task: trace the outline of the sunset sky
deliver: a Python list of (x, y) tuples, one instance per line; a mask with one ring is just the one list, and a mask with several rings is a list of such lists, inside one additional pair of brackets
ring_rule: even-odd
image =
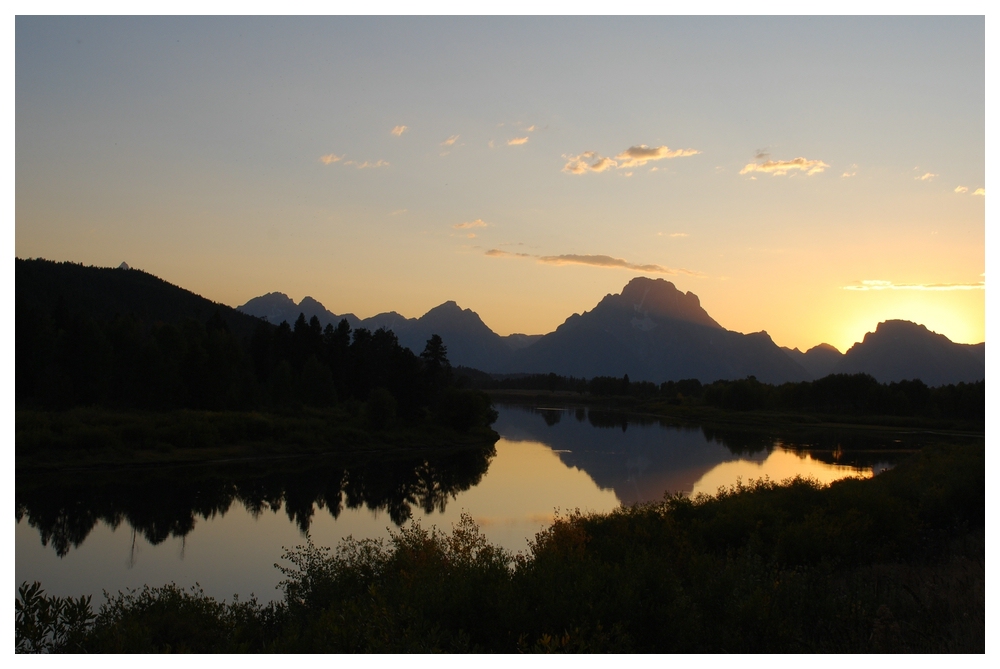
[(985, 23), (983, 17), (849, 18), (17, 18), (16, 23), (15, 255), (106, 266), (126, 263), (232, 307), (270, 291), (314, 297), (332, 311), (365, 317), (392, 309), (412, 318), (449, 299), (476, 311), (496, 333), (546, 333), (640, 275), (663, 278), (698, 295), (708, 313), (729, 330), (769, 332), (776, 344), (804, 349), (825, 341), (844, 350), (886, 318), (914, 320), (961, 343), (985, 340)]

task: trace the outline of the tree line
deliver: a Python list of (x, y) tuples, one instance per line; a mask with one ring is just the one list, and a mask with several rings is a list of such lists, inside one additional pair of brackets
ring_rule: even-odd
[(777, 384), (762, 383), (752, 376), (736, 380), (719, 380), (704, 385), (697, 379), (672, 380), (657, 384), (647, 381), (630, 381), (627, 374), (622, 377), (599, 376), (588, 379), (548, 374), (489, 376), (460, 370), (474, 387), (488, 389), (585, 392), (598, 397), (622, 397), (665, 402), (672, 405), (708, 406), (735, 411), (771, 410), (860, 415), (913, 416), (980, 421), (985, 421), (985, 381), (930, 387), (917, 379), (882, 384), (869, 374), (832, 374), (814, 381)]
[(236, 335), (217, 310), (206, 322), (189, 317), (179, 322), (148, 321), (130, 312), (101, 320), (85, 312), (17, 302), (16, 400), (19, 407), (62, 409), (77, 406), (98, 406), (128, 409), (279, 410), (361, 403), (371, 422), (381, 427), (397, 418), (412, 422), (431, 417), (460, 429), (491, 423), (494, 413), (485, 394), (456, 389), (445, 343), (434, 334), (419, 355), (400, 345), (392, 330), (351, 329), (346, 320), (322, 327), (316, 316), (307, 321), (302, 313), (293, 325), (284, 322), (276, 327), (261, 320), (249, 338)]

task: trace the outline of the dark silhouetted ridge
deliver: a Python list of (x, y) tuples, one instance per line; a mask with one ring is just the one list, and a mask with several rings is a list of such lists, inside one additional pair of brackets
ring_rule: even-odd
[(985, 343), (972, 345), (954, 343), (945, 336), (928, 330), (925, 326), (902, 320), (891, 320), (880, 323), (874, 332), (867, 333), (862, 342), (856, 344), (849, 349), (835, 370), (839, 373), (867, 373), (884, 383), (913, 379), (919, 379), (929, 386), (936, 386), (962, 382), (974, 382), (985, 378)]
[(35, 309), (50, 313), (82, 313), (101, 321), (112, 320), (116, 315), (131, 316), (143, 322), (179, 323), (191, 319), (204, 323), (217, 312), (230, 331), (239, 336), (249, 336), (260, 322), (258, 318), (205, 298), (141, 270), (133, 268), (102, 268), (66, 262), (55, 262), (42, 259), (15, 259), (15, 288), (17, 309)]

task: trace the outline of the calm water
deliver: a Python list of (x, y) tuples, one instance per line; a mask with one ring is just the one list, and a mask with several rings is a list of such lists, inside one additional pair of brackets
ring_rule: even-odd
[(513, 551), (526, 551), (529, 540), (557, 514), (575, 510), (608, 511), (622, 504), (661, 499), (665, 491), (695, 494), (762, 477), (779, 480), (798, 474), (827, 482), (848, 476), (872, 476), (891, 464), (893, 441), (857, 443), (842, 435), (826, 434), (806, 442), (704, 428), (677, 428), (593, 409), (529, 408), (502, 406), (495, 429), (502, 435), (493, 451), (432, 460), (398, 457), (388, 461), (315, 459), (245, 464), (224, 470), (167, 468), (107, 475), (71, 473), (41, 481), (16, 481), (16, 583), (38, 580), (51, 595), (93, 594), (98, 601), (102, 592), (175, 582), (184, 588), (197, 583), (210, 595), (220, 598), (256, 594), (260, 600), (280, 599), (278, 563), (284, 548), (304, 543), (307, 531), (317, 545), (335, 546), (343, 537), (380, 538), (408, 519), (449, 531), (462, 512), (470, 513), (490, 540)]

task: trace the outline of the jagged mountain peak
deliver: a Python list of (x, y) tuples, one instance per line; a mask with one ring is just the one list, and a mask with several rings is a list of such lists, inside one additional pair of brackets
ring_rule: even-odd
[(462, 309), (454, 300), (449, 300), (429, 310), (425, 315), (425, 316), (433, 314), (458, 313), (474, 313), (469, 309)]
[(317, 300), (309, 296), (307, 296), (302, 299), (298, 305), (300, 309), (309, 309), (326, 310), (325, 306)]
[(944, 335), (932, 331), (923, 325), (903, 320), (888, 320), (878, 324), (874, 332), (867, 333), (862, 341), (853, 345), (843, 357), (835, 371), (841, 373), (869, 373), (882, 383), (918, 378), (928, 385), (934, 386), (952, 383), (976, 381), (985, 378), (985, 366), (981, 348), (955, 343)]
[(926, 326), (905, 320), (893, 319), (878, 323), (874, 331), (866, 333), (862, 341), (854, 344), (848, 352), (854, 351), (865, 344), (882, 344), (901, 338), (906, 339), (931, 340), (952, 343), (947, 337), (929, 330)]
[(821, 351), (839, 354), (842, 353), (835, 347), (827, 343), (821, 343), (817, 345), (810, 348), (806, 351), (807, 354), (813, 352), (819, 352)]
[(294, 300), (284, 293), (275, 291), (276, 292), (270, 292), (255, 298), (252, 300), (248, 300), (248, 302), (255, 300), (270, 300), (272, 301), (277, 300), (286, 301), (292, 304), (295, 304)]
[(670, 318), (721, 329), (721, 325), (712, 318), (701, 305), (698, 296), (691, 292), (680, 291), (673, 283), (662, 279), (651, 279), (647, 277), (636, 277), (627, 284), (619, 295), (607, 295), (600, 305), (615, 305), (626, 308), (631, 308), (637, 321), (636, 327), (647, 329), (653, 327), (652, 319)]

